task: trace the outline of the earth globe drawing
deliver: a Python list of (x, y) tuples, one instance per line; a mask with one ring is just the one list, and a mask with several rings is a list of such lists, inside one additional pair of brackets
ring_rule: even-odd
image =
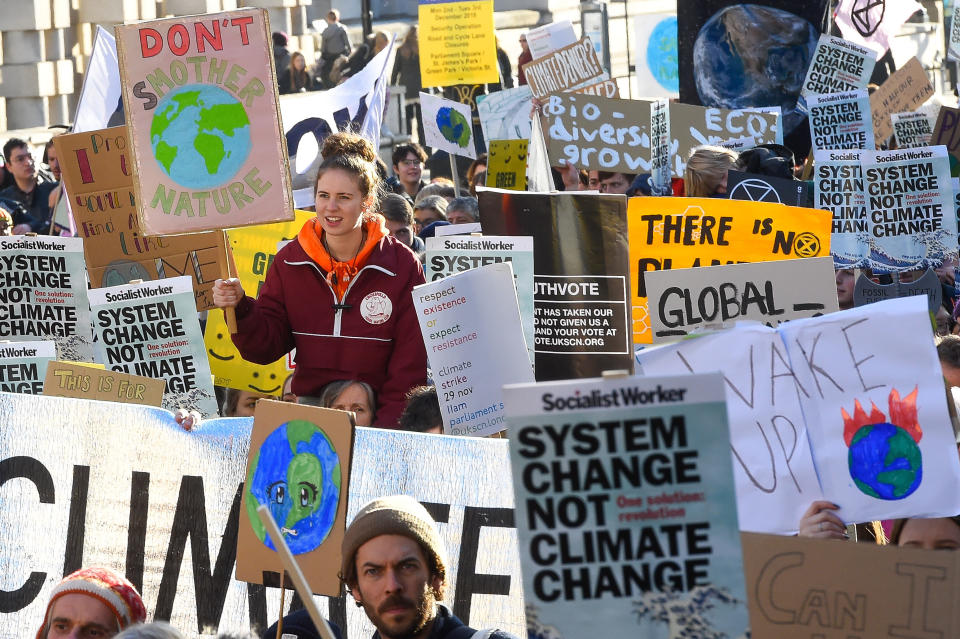
[(247, 159), (251, 147), (249, 118), (241, 102), (226, 91), (215, 85), (195, 84), (182, 86), (164, 96), (156, 108), (150, 127), (151, 143), (155, 159), (165, 174), (180, 186), (191, 189), (210, 189), (225, 183), (237, 173)]
[(448, 141), (464, 148), (468, 146), (472, 133), (470, 123), (464, 115), (455, 109), (448, 107), (440, 107), (437, 113), (436, 123), (442, 136)]
[(904, 429), (889, 423), (879, 423), (863, 426), (855, 433), (849, 448), (848, 459), (850, 474), (859, 490), (869, 496), (886, 500), (900, 500), (912, 494), (920, 485), (922, 478), (922, 465), (921, 452), (913, 437)]
[(806, 113), (798, 98), (820, 34), (810, 22), (787, 11), (751, 4), (738, 4), (718, 11), (701, 27), (693, 46), (693, 70), (698, 94), (703, 105), (731, 109), (780, 106), (783, 114), (783, 134), (788, 134), (805, 122)]
[(256, 512), (259, 505), (265, 505), (271, 513), (292, 553), (296, 555), (313, 551), (325, 540), (333, 527), (341, 497), (341, 467), (339, 458), (330, 440), (321, 428), (311, 422), (303, 420), (292, 420), (281, 425), (269, 434), (260, 447), (250, 466), (246, 483), (246, 510), (256, 536), (268, 549), (277, 550)]
[(677, 17), (671, 16), (660, 21), (654, 28), (650, 34), (647, 46), (647, 64), (651, 73), (656, 81), (665, 89), (674, 93), (679, 92), (678, 55), (677, 43), (678, 25)]

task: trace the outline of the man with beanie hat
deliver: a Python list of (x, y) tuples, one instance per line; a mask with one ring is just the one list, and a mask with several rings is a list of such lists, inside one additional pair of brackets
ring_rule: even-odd
[(477, 631), (466, 626), (445, 607), (438, 603), (443, 598), (447, 574), (445, 552), (434, 521), (423, 506), (411, 497), (398, 495), (375, 499), (363, 507), (346, 530), (342, 544), (342, 565), (340, 577), (377, 630), (373, 639), (471, 639), (476, 636), (497, 639), (512, 639), (512, 635), (499, 631)]
[(89, 637), (112, 637), (128, 626), (146, 621), (146, 612), (142, 599), (132, 584), (122, 576), (107, 568), (86, 568), (77, 571), (64, 578), (54, 589), (47, 605), (43, 622), (36, 635), (36, 639), (59, 639)]

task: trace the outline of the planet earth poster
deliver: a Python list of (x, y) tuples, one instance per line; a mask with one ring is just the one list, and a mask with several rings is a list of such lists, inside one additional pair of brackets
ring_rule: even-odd
[(679, 74), (677, 34), (678, 22), (676, 13), (643, 14), (642, 19), (635, 19), (635, 53), (636, 57), (635, 72), (638, 95), (649, 98), (660, 97), (679, 98)]
[(476, 159), (476, 144), (472, 122), (471, 106), (425, 93), (420, 93), (421, 107), (427, 146), (452, 154)]
[(679, 97), (681, 102), (730, 109), (772, 106), (782, 107), (784, 135), (788, 137), (802, 125), (798, 132), (803, 135), (806, 125), (806, 111), (798, 101), (803, 80), (821, 33), (827, 5), (826, 0), (761, 0), (752, 4), (727, 0), (678, 0)]

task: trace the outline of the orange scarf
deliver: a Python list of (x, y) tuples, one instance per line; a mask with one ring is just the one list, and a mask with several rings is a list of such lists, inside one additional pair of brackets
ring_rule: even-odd
[(347, 262), (336, 261), (328, 252), (322, 241), (323, 229), (318, 218), (309, 219), (300, 230), (297, 240), (306, 253), (322, 269), (327, 272), (326, 279), (335, 292), (338, 302), (342, 301), (346, 291), (354, 277), (364, 265), (378, 243), (387, 233), (382, 215), (376, 214), (367, 218), (363, 225), (366, 235), (365, 241), (357, 255), (351, 260)]

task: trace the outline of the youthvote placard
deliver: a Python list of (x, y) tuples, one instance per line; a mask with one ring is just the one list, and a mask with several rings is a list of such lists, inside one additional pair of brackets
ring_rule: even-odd
[(13, 236), (0, 238), (0, 339), (49, 339), (55, 341), (60, 358), (75, 361), (93, 362), (94, 351), (82, 243), (79, 238)]
[(916, 111), (918, 112), (898, 113), (890, 114), (894, 131), (894, 139), (898, 149), (928, 146), (931, 141), (935, 120), (930, 114), (924, 111)]
[(859, 267), (865, 261), (868, 250), (868, 224), (862, 162), (862, 151), (835, 151), (821, 150), (815, 152), (814, 175), (814, 208), (832, 212), (831, 243), (830, 247), (836, 269)]
[(52, 139), (61, 162), (62, 178), (79, 238), (83, 238), (84, 255), (92, 288), (124, 284), (134, 279), (152, 280), (183, 275), (192, 276), (198, 312), (215, 308), (212, 301), (212, 289), (215, 279), (227, 276), (227, 262), (225, 241), (221, 232), (215, 231), (176, 236), (147, 236), (142, 233), (138, 220), (128, 137), (125, 126), (83, 133), (58, 135)]
[(609, 77), (603, 66), (589, 37), (585, 36), (578, 41), (525, 64), (522, 68), (528, 83), (535, 98), (542, 99), (549, 95), (599, 83)]
[(38, 395), (42, 393), (48, 365), (57, 358), (56, 346), (53, 341), (37, 340), (39, 341), (20, 341), (16, 342), (0, 341), (0, 391), (8, 393), (20, 393)]
[(826, 34), (822, 34), (804, 80), (801, 94), (805, 96), (820, 94), (839, 93), (866, 88), (876, 63), (876, 54), (870, 49), (850, 41)]
[(952, 193), (948, 153), (944, 145), (924, 148), (865, 153), (863, 157), (870, 250), (865, 264), (876, 272), (893, 272), (939, 266), (946, 257), (957, 254), (957, 226)]
[(840, 505), (838, 516), (844, 521), (858, 522), (903, 517), (947, 516), (960, 510), (960, 469), (925, 297), (913, 297), (881, 302), (815, 318), (790, 321), (776, 329), (745, 323), (730, 330), (636, 353), (644, 375), (661, 375), (721, 370), (726, 379), (741, 531), (792, 533), (812, 501), (823, 498)]
[[(511, 433), (511, 456), (529, 637), (586, 637), (597, 631), (597, 618), (592, 612), (602, 608), (604, 636), (680, 637), (741, 636), (747, 625), (746, 592), (743, 579), (723, 381), (719, 374), (606, 380), (588, 379), (546, 384), (510, 385), (504, 389)], [(711, 600), (726, 603), (709, 612)]]
[(162, 406), (171, 411), (181, 408), (199, 411), (204, 417), (217, 416), (218, 409), (200, 327), (192, 301), (192, 285), (186, 276), (149, 282), (90, 290), (90, 300), (97, 339), (97, 359), (109, 369), (164, 380), (167, 384)]
[(815, 150), (875, 149), (872, 121), (870, 115), (870, 100), (866, 89), (848, 92), (817, 95), (812, 95), (807, 98), (812, 143)]
[(829, 254), (830, 238), (830, 214), (822, 211), (765, 203), (702, 198), (643, 197), (628, 199), (630, 265), (631, 269), (632, 332), (635, 343), (650, 343), (652, 338), (644, 274), (649, 271), (749, 262), (815, 257)]
[(534, 270), (533, 239), (527, 236), (509, 237), (487, 235), (482, 237), (466, 236), (447, 237), (443, 236), (427, 238), (424, 268), (427, 281), (435, 281), (451, 275), (488, 264), (510, 262), (512, 268), (528, 356), (532, 364), (535, 360), (534, 353), (535, 336), (534, 327)]
[[(629, 321), (629, 268), (626, 241), (626, 200), (623, 196), (580, 193), (524, 193), (492, 189), (478, 189), (481, 221), (484, 231), (495, 235), (532, 236), (534, 249), (534, 343), (536, 376), (539, 381), (601, 375), (606, 370), (631, 370), (633, 365)], [(579, 239), (576, 243), (568, 242), (571, 237)]]
[(786, 321), (818, 316), (839, 310), (832, 257), (826, 257), (705, 267), (697, 269), (675, 269), (645, 273), (645, 279), (651, 312), (652, 334), (655, 343), (682, 337), (698, 329), (728, 327), (739, 320), (753, 320), (776, 326)]
[[(413, 291), (413, 300), (435, 381), (445, 433), (455, 435), (486, 436), (506, 429), (502, 389), (504, 384), (532, 382), (534, 378), (527, 352), (510, 261), (481, 266), (415, 287)], [(495, 350), (498, 356), (488, 357)]]
[(142, 22), (115, 27), (125, 115), (129, 133), (139, 224), (145, 234), (158, 235), (226, 228), (293, 219), (293, 207), (286, 147), (277, 104), (276, 80), (266, 9), (243, 9), (228, 12)]
[[(166, 411), (145, 406), (0, 393), (0, 413), (4, 419), (4, 436), (0, 440), (4, 508), (0, 508), (0, 527), (6, 534), (0, 557), (12, 584), (0, 592), (0, 628), (37, 628), (52, 589), (65, 573), (87, 565), (108, 565), (127, 575), (142, 594), (154, 619), (168, 619), (173, 626), (190, 635), (233, 631), (261, 633), (280, 616), (279, 561), (270, 576), (272, 586), (243, 583), (234, 577), (243, 484), (252, 418), (213, 419), (192, 432), (184, 432)], [(390, 430), (357, 428), (355, 438), (351, 484), (347, 502), (347, 522), (371, 499), (392, 494), (408, 494), (422, 502), (436, 521), (449, 564), (446, 601), (461, 620), (479, 628), (495, 626), (518, 636), (524, 632), (524, 610), (506, 440), (439, 436)], [(314, 598), (321, 610), (342, 629), (345, 639), (368, 639), (375, 631), (363, 611), (349, 597)]]

